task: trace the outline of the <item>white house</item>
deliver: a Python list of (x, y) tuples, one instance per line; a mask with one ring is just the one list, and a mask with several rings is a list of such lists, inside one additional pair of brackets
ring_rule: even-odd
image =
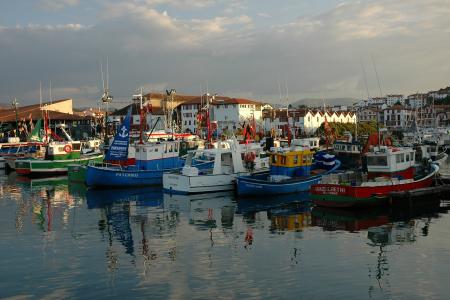
[(417, 108), (425, 106), (427, 103), (427, 95), (425, 94), (416, 93), (408, 96), (405, 102), (405, 104), (412, 108)]
[(387, 108), (382, 111), (383, 116), (382, 117), (385, 127), (389, 129), (400, 129), (408, 127), (414, 115), (414, 111), (410, 109), (400, 105), (395, 105)]
[(356, 115), (351, 112), (324, 112), (320, 110), (298, 109), (291, 109), (287, 111), (286, 109), (278, 109), (276, 110), (266, 111), (264, 115), (264, 128), (266, 132), (274, 129), (286, 135), (287, 126), (295, 128), (302, 133), (313, 134), (321, 126), (325, 119), (329, 122), (354, 123), (356, 122)]
[[(217, 126), (219, 134), (226, 130), (234, 131), (241, 125), (245, 123), (252, 123), (254, 117), (256, 124), (260, 124), (262, 119), (262, 108), (263, 104), (259, 102), (247, 99), (226, 97), (222, 96), (216, 96), (213, 98), (209, 98), (210, 102), (209, 104), (210, 120), (213, 122), (217, 122)], [(193, 133), (197, 131), (197, 115), (201, 108), (206, 106), (206, 98), (197, 97), (185, 102), (180, 105), (180, 120), (181, 128), (184, 132), (188, 130)]]
[(389, 107), (394, 105), (398, 103), (401, 103), (399, 104), (404, 105), (404, 96), (402, 95), (396, 94), (386, 95), (386, 103)]
[(189, 132), (195, 133), (197, 129), (197, 116), (198, 112), (201, 108), (201, 104), (202, 102), (200, 97), (197, 98), (189, 101), (188, 101), (180, 105), (180, 118), (181, 116), (180, 124), (182, 132), (191, 131)]
[(263, 103), (247, 99), (222, 97), (216, 97), (211, 104), (212, 108), (211, 119), (217, 122), (217, 126), (220, 132), (224, 130), (234, 130), (244, 123), (251, 123), (254, 119), (257, 124), (261, 123), (262, 117), (262, 104)]

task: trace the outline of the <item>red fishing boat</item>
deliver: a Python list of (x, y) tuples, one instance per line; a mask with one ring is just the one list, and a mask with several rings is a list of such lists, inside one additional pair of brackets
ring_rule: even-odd
[(435, 164), (429, 164), (425, 166), (417, 166), (415, 162), (415, 150), (408, 148), (400, 148), (384, 146), (378, 146), (373, 148), (366, 155), (368, 173), (360, 173), (349, 171), (344, 173), (332, 174), (323, 177), (321, 182), (312, 186), (311, 189), (312, 198), (316, 205), (328, 207), (355, 207), (388, 204), (388, 196), (390, 192), (411, 190), (428, 187), (432, 185), (434, 176), (438, 173), (439, 166)]

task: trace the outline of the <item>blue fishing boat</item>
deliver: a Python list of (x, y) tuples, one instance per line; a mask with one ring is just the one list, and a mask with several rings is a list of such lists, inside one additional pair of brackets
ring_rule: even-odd
[[(86, 175), (86, 183), (88, 186), (101, 187), (127, 187), (138, 186), (161, 185), (163, 172), (179, 169), (183, 167), (185, 160), (181, 156), (181, 141), (175, 140), (173, 141), (138, 143), (134, 145), (135, 149), (135, 165), (123, 166), (119, 164), (114, 164), (104, 163), (100, 165), (96, 164), (87, 166)], [(111, 161), (118, 162), (128, 160), (129, 137), (131, 113), (129, 112), (123, 122), (106, 154), (105, 161)], [(196, 160), (194, 163), (196, 167), (200, 169), (213, 167), (211, 161)]]
[(312, 184), (318, 183), (323, 175), (331, 173), (337, 170), (340, 166), (340, 161), (331, 155), (322, 155), (319, 161), (313, 163), (313, 154), (309, 146), (296, 145), (294, 139), (292, 148), (273, 148), (270, 157), (270, 172), (262, 174), (237, 177), (237, 192), (239, 196), (254, 196), (267, 195), (286, 194), (300, 192), (309, 190)]

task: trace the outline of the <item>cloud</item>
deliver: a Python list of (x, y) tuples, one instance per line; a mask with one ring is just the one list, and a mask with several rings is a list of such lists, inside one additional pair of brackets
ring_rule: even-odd
[[(70, 22), (61, 25), (36, 25), (36, 24), (13, 26), (0, 25), (0, 65), (3, 67), (0, 81), (0, 102), (7, 102), (13, 96), (34, 101), (39, 81), (53, 80), (56, 92), (61, 92), (61, 97), (93, 98), (94, 103), (98, 96), (94, 90), (78, 91), (80, 87), (99, 86), (99, 61), (107, 56), (110, 62), (110, 84), (115, 99), (129, 99), (134, 90), (142, 84), (146, 89), (162, 90), (169, 87), (181, 93), (199, 94), (207, 85), (209, 90), (220, 94), (250, 95), (263, 100), (279, 99), (278, 81), (287, 82), (290, 99), (309, 97), (360, 97), (364, 89), (360, 60), (362, 58), (367, 71), (368, 88), (375, 93), (379, 89), (374, 76), (370, 55), (374, 56), (384, 93), (411, 93), (446, 86), (450, 77), (447, 49), (450, 47), (450, 40), (445, 38), (450, 26), (450, 4), (444, 0), (377, 1), (376, 2), (349, 1), (331, 8), (322, 14), (299, 17), (296, 19), (277, 21), (272, 17), (269, 24), (264, 26), (253, 21), (257, 13), (249, 14), (244, 6), (252, 6), (251, 0), (232, 6), (236, 14), (228, 14), (224, 10), (230, 7), (226, 1), (196, 1), (199, 14), (180, 14), (177, 5), (187, 4), (187, 1), (107, 1), (98, 14), (98, 18), (89, 25)], [(216, 9), (221, 12), (207, 17), (206, 13)], [(56, 91), (57, 87), (65, 87), (65, 90)]]
[(76, 6), (79, 4), (79, 0), (40, 0), (39, 3), (41, 8), (52, 11), (58, 11), (70, 6)]

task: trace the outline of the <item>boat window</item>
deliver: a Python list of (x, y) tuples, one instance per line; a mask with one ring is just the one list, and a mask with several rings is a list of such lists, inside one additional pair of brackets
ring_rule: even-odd
[(280, 164), (285, 165), (286, 163), (286, 156), (281, 156), (280, 159)]
[(60, 152), (64, 151), (64, 148), (63, 147), (59, 147), (58, 150)]
[(72, 149), (75, 150), (80, 150), (81, 146), (81, 144), (77, 143), (76, 144), (72, 144)]
[(158, 148), (156, 148), (155, 147), (154, 152), (158, 152)]
[(164, 145), (165, 149), (165, 153), (167, 153), (168, 149), (167, 145)]
[(402, 153), (398, 154), (396, 154), (396, 162), (399, 163), (406, 161), (404, 159), (404, 154)]
[(276, 163), (277, 162), (277, 158), (275, 157), (278, 155), (272, 155), (272, 163)]
[(385, 156), (368, 156), (367, 159), (367, 165), (374, 166), (387, 166), (387, 157)]
[(293, 164), (296, 165), (298, 164), (298, 155), (294, 155), (296, 156), (293, 156)]
[(169, 152), (173, 152), (173, 145), (170, 145), (169, 150)]
[(409, 156), (410, 158), (409, 154), (406, 154), (405, 156), (406, 162), (409, 162)]

